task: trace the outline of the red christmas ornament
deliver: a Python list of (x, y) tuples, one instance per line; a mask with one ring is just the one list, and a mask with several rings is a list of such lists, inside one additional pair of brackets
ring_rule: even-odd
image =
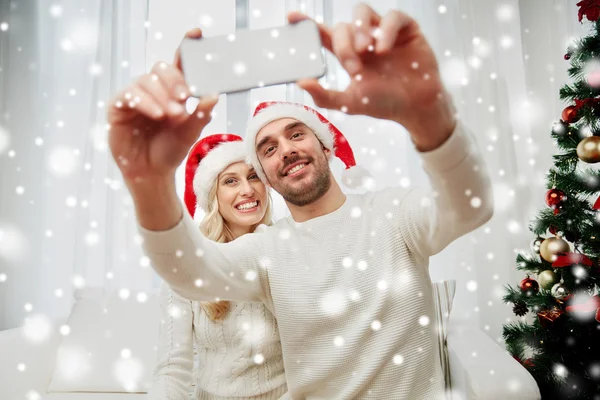
[(566, 199), (565, 193), (558, 189), (554, 188), (547, 192), (545, 199), (547, 205), (553, 209), (555, 215), (559, 213), (559, 209), (562, 205)]
[(567, 54), (564, 55), (564, 59), (567, 60), (569, 60), (571, 57), (571, 55), (567, 53)]
[(521, 281), (519, 286), (523, 292), (527, 292), (530, 291), (533, 293), (537, 293), (539, 290), (539, 286), (538, 282), (528, 277)]
[(578, 14), (579, 22), (582, 22), (584, 16), (589, 20), (587, 21), (593, 22), (597, 21), (600, 17), (600, 2), (597, 0), (582, 0), (576, 4), (579, 8)]
[(548, 229), (551, 234), (556, 236), (558, 232), (558, 227), (557, 227), (553, 225), (550, 225)]
[(576, 122), (580, 119), (577, 115), (577, 107), (572, 105), (565, 108), (562, 113), (562, 120), (570, 124)]

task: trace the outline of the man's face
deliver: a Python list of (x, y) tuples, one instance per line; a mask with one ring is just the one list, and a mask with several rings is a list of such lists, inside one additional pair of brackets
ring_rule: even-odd
[(297, 206), (303, 206), (311, 203), (322, 197), (331, 186), (331, 174), (327, 158), (329, 150), (324, 148), (312, 130), (302, 123), (292, 118), (284, 118), (272, 122), (263, 127), (257, 134), (255, 146), (256, 152), (269, 184), (288, 202)]

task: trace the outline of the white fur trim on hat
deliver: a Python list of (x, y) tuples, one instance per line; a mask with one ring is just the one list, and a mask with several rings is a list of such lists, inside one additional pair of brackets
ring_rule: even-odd
[(208, 196), (216, 181), (219, 174), (231, 164), (242, 161), (247, 161), (247, 154), (245, 144), (241, 141), (236, 141), (222, 143), (211, 150), (208, 153), (200, 162), (198, 167), (194, 175), (193, 184), (194, 193), (196, 197), (196, 214), (200, 208), (206, 213), (208, 204)]
[(250, 120), (247, 127), (244, 142), (246, 142), (248, 156), (251, 163), (261, 180), (266, 183), (267, 181), (263, 170), (256, 152), (256, 136), (261, 129), (268, 124), (274, 121), (285, 118), (291, 118), (303, 123), (313, 131), (317, 137), (325, 147), (333, 152), (334, 140), (334, 136), (329, 128), (329, 124), (322, 122), (316, 114), (300, 105), (288, 104), (273, 104), (263, 109)]

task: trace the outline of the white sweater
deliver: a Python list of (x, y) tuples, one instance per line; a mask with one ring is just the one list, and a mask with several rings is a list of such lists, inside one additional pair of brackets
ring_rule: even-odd
[(342, 207), (332, 213), (296, 224), (290, 216), (257, 233), (246, 235), (231, 243), (223, 244), (214, 243), (202, 237), (186, 212), (180, 224), (167, 231), (151, 232), (141, 228), (145, 250), (155, 270), (182, 296), (192, 299), (212, 299), (216, 297), (240, 301), (262, 301), (274, 312), (279, 326), (289, 393), (293, 399), (386, 399), (431, 400), (443, 396), (443, 379), (435, 337), (434, 306), (427, 260), (455, 239), (485, 223), (492, 216), (492, 195), (489, 174), (471, 136), (460, 123), (450, 138), (437, 149), (420, 155), (434, 190), (391, 188), (377, 192), (348, 196)]
[[(162, 284), (160, 296), (161, 318), (159, 338), (158, 359), (152, 387), (148, 394), (150, 400), (190, 400), (201, 400), (249, 399), (262, 400), (275, 400), (281, 398), (286, 392), (286, 385), (280, 340), (276, 320), (263, 303), (231, 303), (229, 311), (222, 320), (214, 322), (209, 319), (198, 302), (186, 300), (172, 291), (167, 284)], [(197, 359), (193, 356), (196, 347)]]

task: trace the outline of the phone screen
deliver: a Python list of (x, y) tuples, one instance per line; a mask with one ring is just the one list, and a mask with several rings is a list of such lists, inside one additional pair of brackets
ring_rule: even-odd
[(181, 46), (181, 56), (184, 75), (193, 95), (199, 97), (206, 95), (236, 92), (261, 87), (291, 82), (307, 78), (321, 78), (326, 72), (326, 66), (317, 25), (312, 21), (306, 20), (294, 24), (268, 29), (239, 31), (234, 34), (196, 39), (185, 38)]

